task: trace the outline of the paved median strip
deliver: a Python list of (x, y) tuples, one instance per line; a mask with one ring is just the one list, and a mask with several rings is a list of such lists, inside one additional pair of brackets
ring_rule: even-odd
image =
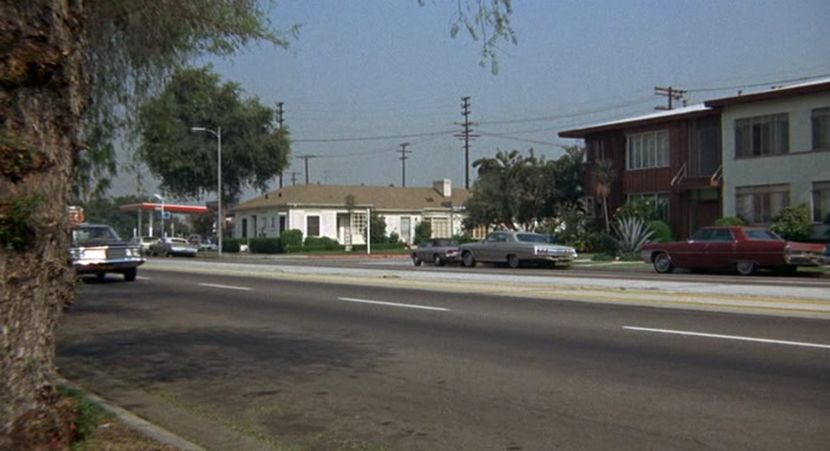
[(251, 291), (252, 288), (240, 286), (225, 285), (208, 283), (198, 283), (199, 286), (215, 288), (224, 289), (244, 291)]
[(345, 297), (338, 297), (338, 300), (348, 302), (370, 304), (387, 306), (416, 309), (436, 311), (450, 311), (450, 309), (438, 307), (410, 304), (395, 303), (389, 302), (370, 300), (353, 298)]
[(676, 330), (651, 328), (632, 326), (622, 326), (623, 329), (634, 331), (656, 333), (679, 335), (731, 340), (763, 343), (816, 348), (830, 349), (830, 345), (825, 344), (780, 340), (752, 337), (715, 334)]

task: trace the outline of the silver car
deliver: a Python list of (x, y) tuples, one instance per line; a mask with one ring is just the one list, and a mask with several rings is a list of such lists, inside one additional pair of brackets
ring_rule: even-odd
[(198, 251), (198, 245), (191, 244), (184, 238), (171, 238), (165, 238), (151, 245), (149, 251), (150, 255), (157, 256), (184, 256), (195, 257)]
[(550, 236), (536, 233), (511, 231), (490, 232), (484, 241), (464, 244), (460, 246), (461, 259), (464, 266), (469, 267), (475, 266), (477, 262), (506, 263), (512, 268), (517, 268), (524, 262), (530, 262), (569, 265), (577, 256), (575, 249), (568, 246), (553, 244)]

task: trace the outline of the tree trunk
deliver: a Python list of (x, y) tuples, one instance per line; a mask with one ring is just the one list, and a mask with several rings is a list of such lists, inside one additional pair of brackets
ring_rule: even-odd
[(55, 389), (54, 332), (64, 304), (72, 301), (74, 277), (68, 262), (68, 232), (66, 208), (71, 186), (73, 164), (81, 115), (86, 103), (86, 80), (83, 66), (84, 44), (82, 40), (81, 0), (3, 0), (0, 7), (0, 449), (58, 449), (68, 447), (71, 431), (66, 421), (71, 420)]

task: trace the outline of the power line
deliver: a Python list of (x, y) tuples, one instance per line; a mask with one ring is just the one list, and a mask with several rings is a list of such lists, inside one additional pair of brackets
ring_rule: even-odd
[(426, 132), (418, 133), (391, 135), (381, 135), (373, 136), (351, 137), (317, 138), (299, 139), (295, 139), (291, 142), (298, 143), (320, 143), (343, 142), (368, 141), (396, 139), (403, 139), (430, 136), (449, 135), (455, 132), (455, 130), (444, 130), (442, 131)]
[(544, 145), (551, 146), (560, 147), (560, 144), (549, 142), (516, 137), (507, 134), (491, 133), (483, 131), (479, 131), (480, 135), (483, 136), (494, 137), (523, 142), (534, 144)]
[(648, 96), (617, 103), (605, 105), (595, 108), (580, 111), (544, 116), (518, 119), (504, 120), (479, 121), (479, 124), (484, 125), (509, 124), (550, 121), (578, 116), (598, 113), (638, 104), (652, 99), (652, 97)]
[(748, 84), (707, 88), (701, 88), (687, 89), (686, 92), (698, 92), (696, 93), (707, 92), (729, 90), (767, 86), (782, 83), (790, 83), (804, 81), (826, 77), (830, 77), (830, 73), (826, 74), (822, 74), (818, 75), (801, 77), (783, 80), (777, 80)]
[[(674, 88), (671, 86), (667, 87), (654, 87), (654, 95), (665, 96), (667, 99), (667, 107), (659, 106), (655, 107), (655, 110), (673, 110), (673, 100), (682, 100), (687, 91)], [(685, 100), (684, 105), (685, 107)]]

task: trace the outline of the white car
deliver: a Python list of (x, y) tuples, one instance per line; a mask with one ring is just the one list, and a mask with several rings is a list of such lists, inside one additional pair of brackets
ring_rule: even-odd
[(190, 243), (184, 238), (164, 238), (150, 247), (150, 255), (157, 256), (175, 256), (173, 255), (195, 257), (199, 249), (198, 246)]

